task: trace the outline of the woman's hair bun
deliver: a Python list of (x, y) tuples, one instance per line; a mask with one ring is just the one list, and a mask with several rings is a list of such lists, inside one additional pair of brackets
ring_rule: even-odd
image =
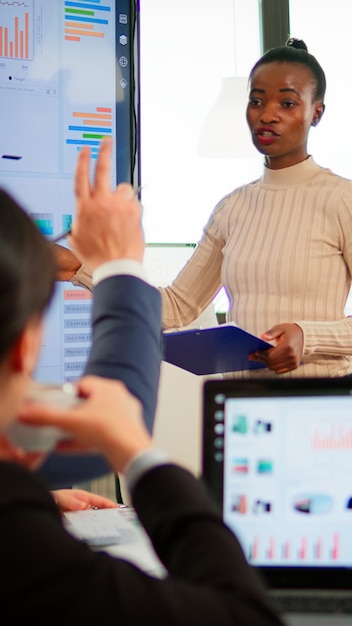
[(304, 41), (300, 39), (292, 38), (292, 37), (288, 39), (286, 43), (286, 46), (291, 47), (298, 49), (302, 49), (306, 51), (308, 51), (308, 49)]

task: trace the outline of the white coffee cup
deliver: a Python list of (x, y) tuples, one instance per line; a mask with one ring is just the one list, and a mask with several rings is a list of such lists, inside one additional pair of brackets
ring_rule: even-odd
[[(6, 430), (6, 435), (9, 441), (13, 446), (21, 448), (29, 452), (47, 452), (53, 449), (59, 440), (68, 439), (69, 435), (59, 428), (51, 426), (36, 426), (22, 423), (14, 419)], [(28, 391), (27, 399), (34, 402), (62, 409), (69, 409), (83, 400), (77, 396), (75, 387), (68, 383), (63, 385), (49, 384), (44, 384), (33, 382)]]

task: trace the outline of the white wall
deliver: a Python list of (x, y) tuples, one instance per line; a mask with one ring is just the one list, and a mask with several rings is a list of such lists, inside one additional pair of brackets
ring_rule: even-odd
[[(228, 159), (206, 158), (198, 153), (198, 143), (202, 126), (216, 98), (223, 78), (228, 76), (241, 75), (247, 76), (251, 67), (259, 54), (258, 0), (159, 0), (143, 0), (140, 4), (141, 36), (140, 62), (141, 122), (141, 165), (142, 199), (145, 210), (143, 221), (147, 242), (196, 242), (200, 239), (203, 227), (215, 204), (221, 197), (252, 176), (256, 177), (261, 168), (261, 159), (253, 147), (252, 159)], [(239, 122), (245, 126), (245, 109)]]
[[(154, 435), (155, 445), (168, 452), (172, 459), (183, 465), (196, 474), (200, 476), (201, 470), (202, 413), (202, 392), (204, 380), (209, 377), (199, 376), (162, 361), (157, 411), (155, 420)], [(217, 325), (217, 321), (214, 306), (210, 305), (196, 321), (186, 328), (205, 328)]]
[(352, 126), (347, 120), (349, 104), (352, 97), (352, 85), (349, 75), (349, 71), (351, 52), (351, 38), (352, 4), (351, 0), (290, 0), (290, 23), (292, 36), (303, 39), (308, 47), (309, 52), (316, 56), (325, 73), (327, 84), (325, 103), (326, 107), (323, 118), (319, 124), (310, 134), (309, 147), (319, 165), (330, 168), (340, 175), (352, 178), (352, 161), (351, 154)]
[(202, 430), (201, 418), (203, 378), (183, 370), (168, 363), (162, 362), (160, 387), (154, 434), (155, 445), (167, 451), (173, 459), (186, 467), (199, 476), (201, 469), (201, 446)]

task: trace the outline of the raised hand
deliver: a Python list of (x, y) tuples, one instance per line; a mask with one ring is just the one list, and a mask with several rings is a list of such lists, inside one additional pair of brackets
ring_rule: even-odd
[(115, 189), (111, 189), (110, 172), (111, 140), (103, 140), (96, 165), (94, 182), (91, 184), (89, 175), (90, 157), (89, 148), (82, 149), (78, 158), (75, 179), (76, 207), (76, 218), (72, 224), (70, 241), (75, 253), (79, 258), (92, 271), (101, 264), (108, 261), (122, 258), (142, 261), (144, 252), (144, 238), (141, 223), (141, 207), (134, 190), (130, 184), (125, 183), (118, 185)]

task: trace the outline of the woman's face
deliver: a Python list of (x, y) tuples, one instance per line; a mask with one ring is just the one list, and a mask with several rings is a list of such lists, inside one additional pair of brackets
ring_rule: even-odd
[(249, 102), (247, 106), (247, 120), (255, 147), (266, 157), (266, 165), (272, 169), (280, 169), (294, 165), (307, 158), (307, 143), (310, 127), (318, 122), (324, 110), (323, 102), (314, 100), (314, 94), (316, 85), (311, 71), (302, 64), (282, 62), (271, 62), (258, 67), (253, 74), (250, 85)]

